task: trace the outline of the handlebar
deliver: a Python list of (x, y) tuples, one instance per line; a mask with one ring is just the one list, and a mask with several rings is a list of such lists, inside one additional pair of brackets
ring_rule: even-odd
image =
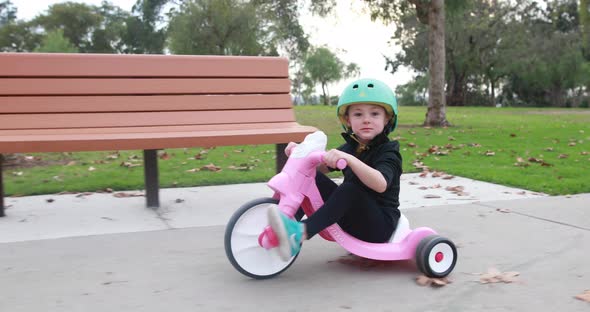
[[(347, 161), (344, 159), (339, 159), (336, 164), (336, 168), (340, 170), (342, 170), (347, 167)], [(322, 152), (321, 155), (320, 161), (323, 162), (324, 162), (324, 158), (325, 152)]]

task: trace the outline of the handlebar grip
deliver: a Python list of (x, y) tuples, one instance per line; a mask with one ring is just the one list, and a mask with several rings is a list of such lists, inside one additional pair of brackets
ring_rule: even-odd
[[(344, 159), (339, 159), (336, 164), (336, 168), (340, 170), (341, 170), (347, 167), (347, 161)], [(319, 160), (320, 162), (324, 162), (324, 158), (325, 152), (318, 153), (319, 157), (320, 155)]]
[(344, 159), (339, 159), (336, 164), (336, 167), (341, 170), (347, 167), (347, 161)]

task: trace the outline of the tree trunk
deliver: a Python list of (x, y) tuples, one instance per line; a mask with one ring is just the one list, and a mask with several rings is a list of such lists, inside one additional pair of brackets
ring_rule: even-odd
[(329, 105), (329, 101), (327, 93), (327, 88), (326, 84), (322, 82), (321, 85), (322, 85), (323, 101), (325, 106)]
[(496, 102), (495, 100), (496, 96), (495, 93), (496, 85), (495, 80), (491, 79), (490, 78), (490, 83), (491, 93), (490, 98), (491, 106), (494, 107), (496, 106)]
[(465, 106), (466, 96), (466, 91), (465, 93), (466, 86), (465, 81), (465, 74), (463, 73), (457, 74), (459, 73), (453, 73), (451, 77), (451, 81), (449, 82), (448, 89), (448, 96), (445, 103), (449, 106)]
[(444, 0), (431, 0), (428, 10), (428, 14), (429, 32), (428, 36), (429, 54), (429, 69), (430, 73), (429, 84), (429, 93), (428, 108), (425, 121), (423, 126), (442, 127), (451, 125), (446, 118), (445, 95), (444, 89), (445, 85), (445, 21)]

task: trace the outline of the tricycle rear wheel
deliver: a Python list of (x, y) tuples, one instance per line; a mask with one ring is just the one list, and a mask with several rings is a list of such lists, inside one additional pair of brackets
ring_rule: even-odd
[(441, 278), (449, 275), (454, 268), (457, 260), (457, 251), (453, 242), (446, 238), (436, 235), (430, 235), (421, 240), (416, 249), (416, 262), (418, 269), (428, 277)]

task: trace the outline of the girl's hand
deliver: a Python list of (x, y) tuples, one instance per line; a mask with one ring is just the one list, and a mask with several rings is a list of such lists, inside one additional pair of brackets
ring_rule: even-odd
[(337, 164), (338, 160), (343, 159), (349, 162), (349, 157), (350, 159), (351, 155), (336, 149), (331, 149), (324, 154), (323, 161), (327, 166), (333, 168), (337, 168)]
[(289, 157), (291, 155), (292, 151), (298, 144), (294, 142), (289, 142), (287, 146), (284, 151), (287, 157)]

